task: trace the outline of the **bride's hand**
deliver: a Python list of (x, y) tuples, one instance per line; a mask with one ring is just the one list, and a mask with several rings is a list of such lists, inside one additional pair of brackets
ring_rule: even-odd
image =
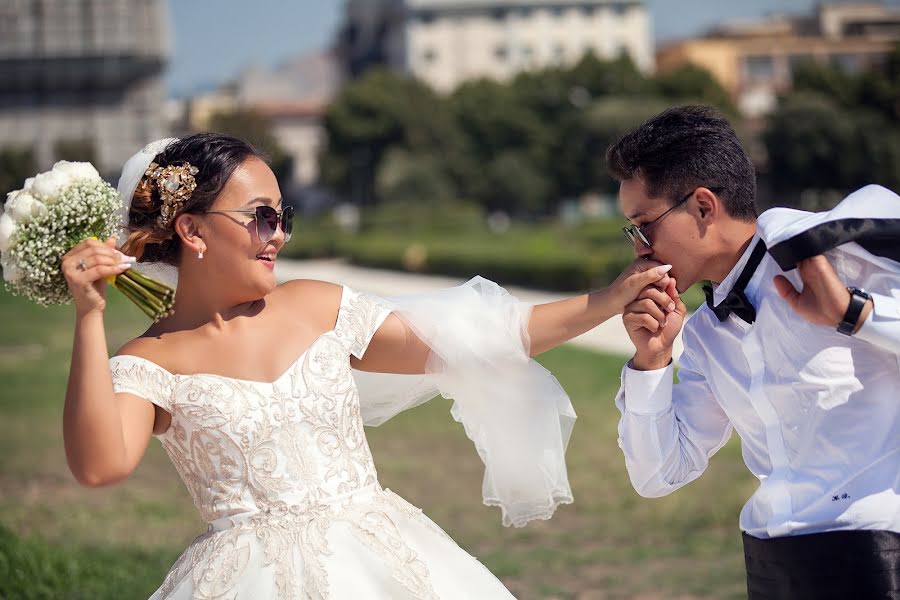
[[(647, 287), (653, 287), (662, 290), (667, 290), (671, 279), (667, 273), (671, 269), (671, 265), (667, 265), (648, 259), (636, 259), (622, 272), (610, 286), (607, 291), (610, 292), (613, 304), (619, 308), (619, 312), (623, 312), (626, 306), (635, 301)], [(671, 303), (671, 299), (661, 299), (659, 306), (665, 310)]]
[[(686, 315), (686, 308), (677, 291), (675, 278), (671, 278), (665, 290), (660, 290), (649, 287), (632, 303), (626, 307), (623, 320), (627, 332), (636, 348), (636, 353), (631, 365), (638, 370), (649, 370), (666, 367), (671, 360), (674, 342), (683, 325)], [(664, 311), (659, 302), (667, 302), (668, 310)]]
[(82, 241), (62, 257), (61, 268), (75, 302), (77, 316), (83, 316), (94, 311), (104, 311), (106, 303), (106, 277), (118, 275), (132, 266), (136, 258), (127, 256), (115, 249), (116, 238), (110, 238), (106, 242), (90, 239)]

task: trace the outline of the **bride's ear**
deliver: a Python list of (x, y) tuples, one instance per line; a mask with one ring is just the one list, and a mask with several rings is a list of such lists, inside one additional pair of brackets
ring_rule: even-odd
[(196, 215), (189, 213), (185, 213), (178, 216), (174, 223), (175, 234), (180, 238), (182, 243), (189, 252), (197, 253), (202, 252), (205, 248), (200, 227), (200, 222)]

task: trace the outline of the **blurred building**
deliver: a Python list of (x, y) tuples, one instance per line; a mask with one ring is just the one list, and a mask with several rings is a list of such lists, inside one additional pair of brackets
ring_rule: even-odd
[(196, 95), (185, 100), (181, 123), (175, 123), (175, 129), (183, 132), (208, 130), (213, 115), (239, 110), (251, 111), (266, 118), (272, 124), (272, 132), (279, 144), (291, 157), (293, 171), (289, 177), (292, 185), (303, 188), (315, 183), (318, 178), (318, 156), (326, 139), (321, 120), (328, 105), (339, 89), (341, 79), (338, 63), (330, 51), (296, 57), (272, 69), (252, 68), (243, 72), (234, 80), (213, 91)]
[(506, 79), (523, 70), (574, 63), (589, 50), (601, 58), (614, 58), (625, 52), (644, 72), (654, 69), (654, 48), (648, 12), (642, 0), (347, 0), (344, 24), (338, 42), (345, 71), (352, 78), (369, 67), (379, 65), (418, 77), (439, 91), (450, 91), (464, 80), (481, 77)]
[(764, 115), (774, 108), (778, 93), (791, 88), (794, 70), (801, 64), (811, 61), (839, 66), (850, 72), (857, 72), (882, 61), (900, 39), (900, 7), (886, 5), (879, 2), (833, 2), (819, 4), (813, 14), (799, 17), (773, 16), (757, 21), (731, 23), (718, 28), (699, 38), (680, 41), (661, 48), (657, 54), (657, 65), (660, 71), (672, 70), (686, 63), (692, 63), (708, 70), (732, 95), (741, 111), (748, 116)]
[(164, 91), (162, 79), (168, 48), (165, 2), (160, 0), (4, 0), (0, 4), (0, 147), (33, 148), (39, 169), (48, 168), (61, 153), (91, 156), (102, 173), (117, 173), (126, 158), (149, 141), (164, 136)]

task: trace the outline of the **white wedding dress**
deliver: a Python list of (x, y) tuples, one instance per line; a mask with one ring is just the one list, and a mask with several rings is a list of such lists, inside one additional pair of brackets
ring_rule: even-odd
[[(350, 365), (351, 354), (361, 358), (373, 334), (392, 309), (372, 297), (344, 288), (335, 328), (319, 337), (278, 380), (270, 383), (242, 380), (211, 374), (176, 375), (140, 357), (121, 355), (110, 359), (114, 390), (144, 397), (172, 414), (171, 427), (159, 437), (209, 530), (194, 540), (174, 565), (152, 599), (395, 599), (404, 598), (479, 599), (512, 598), (503, 585), (418, 509), (380, 485), (363, 429), (365, 415)], [(556, 504), (572, 500), (556, 490), (548, 513), (536, 518), (548, 518)]]

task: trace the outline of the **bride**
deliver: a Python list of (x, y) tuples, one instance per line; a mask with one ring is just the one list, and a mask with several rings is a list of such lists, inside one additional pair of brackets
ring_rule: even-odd
[[(616, 314), (639, 295), (665, 307), (675, 287), (664, 267), (648, 261), (630, 268), (607, 289), (549, 304), (526, 307), (494, 283), (477, 278), (457, 288), (413, 298), (384, 299), (326, 282), (299, 279), (276, 285), (273, 262), (291, 233), (293, 210), (283, 206), (274, 174), (250, 145), (220, 134), (198, 134), (179, 140), (159, 140), (133, 156), (125, 166), (120, 183), (127, 237), (119, 253), (114, 240), (81, 242), (63, 258), (62, 267), (76, 304), (75, 338), (64, 413), (65, 448), (71, 473), (84, 485), (103, 486), (122, 480), (135, 470), (153, 434), (158, 436), (208, 526), (173, 565), (153, 599), (222, 598), (511, 598), (502, 584), (416, 508), (380, 485), (363, 430), (439, 393), (454, 399), (453, 416), (462, 423), (485, 464), (484, 501), (500, 507), (507, 526), (550, 517), (558, 504), (572, 502), (563, 456), (575, 415), (563, 390), (549, 373), (529, 358), (580, 334)], [(136, 263), (178, 276), (174, 313), (158, 321), (109, 360), (103, 322), (106, 278)]]

